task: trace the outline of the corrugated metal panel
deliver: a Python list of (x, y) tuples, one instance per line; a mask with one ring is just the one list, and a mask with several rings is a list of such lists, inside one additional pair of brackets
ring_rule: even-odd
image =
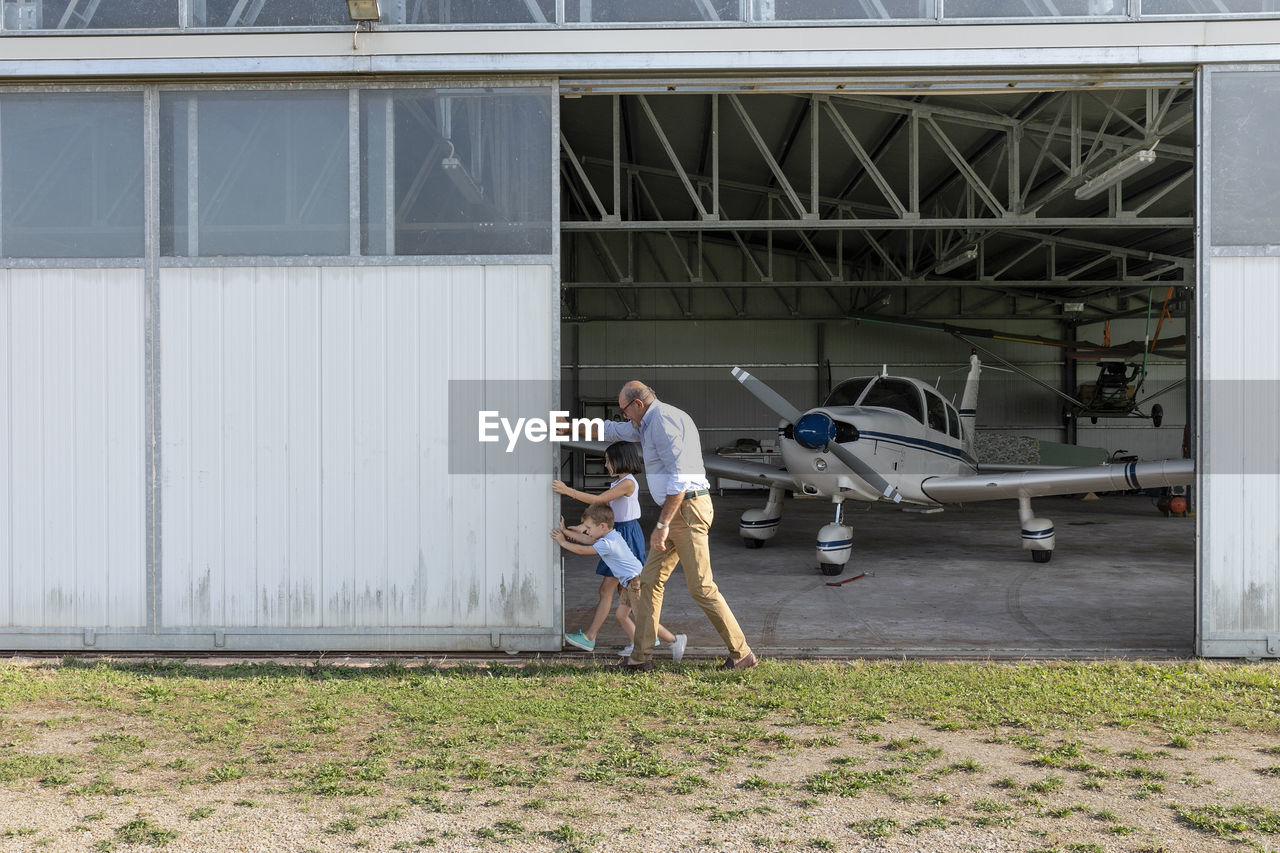
[(12, 627), (140, 627), (146, 624), (144, 344), (143, 273), (138, 269), (90, 270), (0, 270), (0, 514), (0, 625)]
[(1261, 257), (1215, 257), (1207, 260), (1208, 280), (1200, 293), (1203, 337), (1201, 398), (1204, 438), (1200, 462), (1201, 588), (1202, 643), (1280, 634), (1280, 486), (1280, 445), (1274, 436), (1280, 420), (1280, 344), (1273, 329), (1280, 312), (1280, 259)]
[[(523, 627), (559, 635), (553, 554), (545, 532), (552, 525), (548, 476), (449, 475), (446, 401), (449, 379), (551, 379), (555, 301), (550, 267), (468, 267), (171, 269), (162, 271), (162, 557), (160, 607), (161, 628), (328, 629), (347, 636), (332, 643), (350, 647), (353, 635)], [(549, 381), (532, 386), (544, 411), (551, 409)]]

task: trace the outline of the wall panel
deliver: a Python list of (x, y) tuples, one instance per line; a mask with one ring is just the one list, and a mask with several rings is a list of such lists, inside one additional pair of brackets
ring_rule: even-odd
[(94, 631), (106, 628), (139, 629), (147, 625), (143, 288), (142, 270), (14, 269), (0, 271), (0, 628)]
[(265, 648), (477, 648), (477, 637), (501, 634), (503, 647), (559, 649), (558, 569), (544, 532), (551, 526), (548, 475), (449, 474), (447, 410), (450, 379), (526, 379), (531, 412), (550, 409), (554, 289), (548, 266), (167, 269), (161, 272), (162, 329), (162, 538), (160, 631), (220, 635), (228, 645)]

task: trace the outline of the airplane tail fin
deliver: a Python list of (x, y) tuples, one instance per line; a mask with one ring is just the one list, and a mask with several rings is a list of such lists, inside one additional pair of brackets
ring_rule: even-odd
[(962, 395), (959, 411), (965, 450), (971, 458), (976, 458), (976, 411), (981, 364), (976, 350), (971, 352), (970, 361), (970, 368)]

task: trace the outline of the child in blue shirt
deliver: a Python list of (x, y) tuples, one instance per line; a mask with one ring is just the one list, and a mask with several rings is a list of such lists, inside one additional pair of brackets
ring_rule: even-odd
[[(638, 578), (643, 565), (614, 526), (614, 511), (606, 504), (591, 504), (583, 511), (581, 527), (572, 532), (562, 524), (551, 532), (551, 536), (565, 551), (586, 556), (597, 555), (605, 562), (620, 588), (620, 604), (632, 610), (637, 605), (639, 587)], [(675, 635), (659, 623), (657, 627), (657, 637), (671, 645), (673, 662), (681, 660), (687, 641), (686, 634)], [(594, 650), (594, 642), (579, 634), (566, 636), (566, 642), (588, 651)], [(571, 541), (570, 537), (586, 539), (590, 544)]]

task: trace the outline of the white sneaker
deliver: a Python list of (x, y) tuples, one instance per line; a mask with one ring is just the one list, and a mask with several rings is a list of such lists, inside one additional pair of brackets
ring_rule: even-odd
[(674, 640), (671, 645), (672, 658), (673, 662), (679, 662), (683, 657), (687, 643), (687, 635), (683, 634), (676, 634)]
[[(618, 652), (618, 656), (629, 657), (633, 650), (633, 644), (629, 644)], [(654, 647), (657, 648), (660, 646), (660, 640), (655, 639)]]

